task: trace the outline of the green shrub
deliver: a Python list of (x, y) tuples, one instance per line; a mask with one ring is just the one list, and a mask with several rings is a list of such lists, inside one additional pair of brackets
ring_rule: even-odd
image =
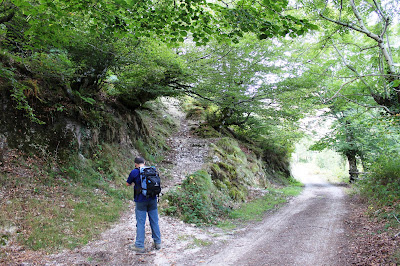
[(208, 124), (206, 123), (204, 123), (199, 126), (193, 129), (192, 130), (193, 134), (194, 134), (202, 138), (217, 138), (221, 136), (221, 134)]
[(400, 158), (389, 157), (385, 156), (381, 156), (370, 166), (369, 173), (365, 178), (360, 181), (360, 189), (362, 194), (368, 198), (374, 200), (376, 203), (384, 205), (392, 205), (400, 200)]
[(182, 186), (170, 191), (164, 195), (164, 199), (161, 205), (161, 209), (166, 215), (177, 216), (181, 218), (184, 222), (191, 223), (200, 224), (207, 223), (205, 224), (218, 223), (219, 218), (226, 217), (229, 211), (229, 207), (227, 206), (228, 198), (217, 189), (214, 185), (209, 174), (204, 171), (198, 171), (189, 176), (183, 181)]
[(182, 107), (186, 114), (186, 118), (191, 119), (204, 120), (206, 117), (206, 112), (207, 106), (206, 106), (202, 103), (190, 97), (185, 96), (182, 102)]

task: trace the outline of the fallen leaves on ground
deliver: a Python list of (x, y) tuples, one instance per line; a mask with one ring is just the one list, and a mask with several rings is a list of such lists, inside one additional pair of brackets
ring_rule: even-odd
[(357, 265), (399, 265), (400, 261), (400, 251), (399, 246), (400, 242), (400, 238), (397, 234), (398, 232), (392, 228), (387, 228), (387, 221), (379, 218), (370, 213), (369, 206), (365, 201), (358, 197), (354, 196), (348, 201), (350, 211), (348, 218), (345, 222), (349, 241), (348, 249), (349, 255), (348, 260), (348, 264)]

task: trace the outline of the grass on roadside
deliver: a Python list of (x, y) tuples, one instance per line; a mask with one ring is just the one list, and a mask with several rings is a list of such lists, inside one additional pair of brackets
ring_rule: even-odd
[[(117, 147), (103, 147), (114, 151), (114, 157), (108, 151), (106, 156), (100, 155), (91, 159), (78, 160), (65, 163), (62, 167), (54, 169), (54, 165), (48, 165), (45, 160), (38, 158), (33, 160), (20, 154), (14, 154), (7, 163), (8, 171), (0, 175), (1, 194), (5, 196), (0, 207), (0, 233), (5, 235), (6, 241), (1, 242), (0, 247), (7, 248), (8, 243), (16, 243), (32, 250), (42, 250), (48, 252), (53, 252), (67, 248), (71, 249), (85, 244), (107, 228), (110, 224), (118, 219), (121, 213), (126, 207), (126, 200), (132, 197), (133, 192), (125, 186), (121, 174), (128, 173), (129, 164)], [(6, 256), (6, 254), (0, 254), (0, 258)], [(104, 167), (110, 164), (114, 167)]]
[(295, 183), (291, 185), (280, 189), (269, 189), (269, 193), (262, 197), (254, 200), (250, 202), (244, 203), (238, 208), (232, 211), (229, 216), (229, 219), (225, 220), (218, 225), (219, 227), (227, 230), (236, 228), (236, 222), (258, 221), (262, 219), (267, 211), (273, 210), (286, 203), (289, 198), (299, 195), (302, 191), (302, 187), (300, 183)]
[[(24, 226), (31, 229), (27, 238), (24, 234), (20, 236), (20, 241), (30, 248), (34, 250), (46, 249), (52, 251), (62, 248), (67, 248), (71, 249), (81, 245), (87, 244), (93, 237), (97, 235), (106, 228), (108, 224), (118, 219), (124, 205), (122, 199), (117, 199), (109, 195), (98, 196), (90, 191), (86, 191), (86, 196), (78, 199), (70, 196), (75, 191), (69, 191), (71, 194), (64, 197), (67, 201), (57, 202), (51, 199), (46, 199), (40, 200), (34, 199), (29, 201), (30, 209), (25, 217)], [(58, 206), (53, 203), (62, 204)], [(15, 204), (14, 206), (23, 207)]]
[(178, 238), (179, 241), (186, 241), (190, 244), (188, 244), (188, 248), (204, 247), (208, 246), (212, 244), (212, 242), (202, 239), (198, 238), (193, 235), (179, 235)]

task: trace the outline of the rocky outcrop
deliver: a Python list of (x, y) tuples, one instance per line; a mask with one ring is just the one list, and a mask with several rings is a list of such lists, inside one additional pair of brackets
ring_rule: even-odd
[(146, 139), (148, 135), (148, 128), (138, 113), (115, 103), (108, 105), (104, 103), (100, 106), (77, 105), (64, 99), (62, 103), (49, 102), (43, 103), (39, 101), (32, 104), (36, 116), (45, 123), (41, 124), (35, 123), (28, 118), (24, 110), (18, 110), (16, 104), (9, 93), (3, 90), (0, 94), (0, 163), (3, 150), (7, 147), (21, 150), (27, 153), (40, 154), (51, 154), (59, 158), (66, 158), (72, 153), (78, 153), (84, 156), (89, 155), (92, 149), (103, 142), (116, 143), (129, 147), (135, 147), (135, 142), (139, 139)]

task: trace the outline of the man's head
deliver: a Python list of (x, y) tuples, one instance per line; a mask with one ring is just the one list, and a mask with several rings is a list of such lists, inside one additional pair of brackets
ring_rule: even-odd
[(139, 165), (144, 165), (145, 163), (145, 162), (144, 158), (140, 157), (136, 157), (134, 161), (136, 167), (141, 166)]

